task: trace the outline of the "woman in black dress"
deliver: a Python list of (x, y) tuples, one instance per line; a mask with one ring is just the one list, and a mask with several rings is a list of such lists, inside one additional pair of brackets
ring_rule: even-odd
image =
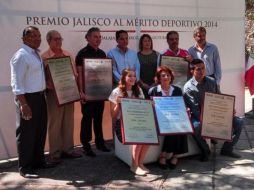
[(140, 39), (139, 44), (139, 49), (138, 56), (140, 64), (140, 77), (139, 84), (143, 91), (146, 99), (148, 98), (148, 91), (151, 87), (154, 82), (154, 79), (157, 67), (158, 67), (159, 63), (158, 64), (159, 58), (159, 53), (154, 50), (153, 49), (153, 44), (151, 36), (148, 34), (143, 34)]
[[(177, 156), (178, 154), (182, 154), (188, 152), (187, 136), (185, 135), (167, 135), (169, 136), (165, 136), (161, 154), (160, 153), (159, 162), (158, 160), (159, 165), (162, 169), (166, 169), (168, 166), (172, 169), (173, 169), (177, 166), (178, 160)], [(155, 78), (156, 80), (157, 86), (155, 86), (150, 89), (148, 93), (150, 97), (153, 96), (182, 96), (182, 92), (180, 88), (176, 86), (172, 85), (174, 78), (172, 71), (167, 67), (165, 66), (160, 66), (157, 70)], [(167, 157), (171, 157), (171, 159), (167, 161)]]

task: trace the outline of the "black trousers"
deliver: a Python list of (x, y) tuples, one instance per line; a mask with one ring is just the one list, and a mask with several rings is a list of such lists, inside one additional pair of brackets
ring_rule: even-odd
[(99, 146), (104, 145), (104, 141), (102, 127), (102, 123), (104, 107), (104, 101), (96, 101), (92, 102), (88, 102), (84, 104), (81, 104), (81, 109), (83, 116), (81, 121), (81, 125), (80, 140), (82, 144), (84, 149), (90, 149), (90, 145), (89, 143), (92, 139), (92, 121), (93, 123), (93, 127), (95, 136), (95, 140), (96, 146)]
[(19, 170), (25, 169), (29, 169), (44, 162), (45, 162), (44, 151), (45, 142), (46, 138), (47, 126), (47, 111), (46, 106), (45, 97), (43, 92), (38, 92), (36, 93), (29, 93), (25, 94), (26, 100), (32, 111), (32, 118), (29, 120), (25, 120), (21, 117), (20, 106), (16, 101), (16, 127), (17, 125), (16, 133), (16, 137), (17, 147), (19, 159)]

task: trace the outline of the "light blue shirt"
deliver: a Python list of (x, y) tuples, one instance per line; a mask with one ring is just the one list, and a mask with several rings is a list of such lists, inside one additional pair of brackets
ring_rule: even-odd
[(113, 75), (116, 82), (117, 82), (120, 80), (121, 76), (123, 70), (127, 68), (132, 69), (136, 71), (136, 74), (137, 82), (140, 78), (140, 65), (138, 57), (136, 52), (135, 51), (128, 48), (126, 52), (124, 53), (120, 52), (120, 49), (117, 47), (112, 49), (108, 52), (107, 57), (112, 59), (113, 61)]
[(191, 55), (193, 59), (200, 59), (204, 61), (206, 69), (206, 75), (214, 75), (216, 82), (219, 85), (222, 76), (221, 69), (221, 63), (219, 54), (218, 49), (215, 45), (210, 43), (206, 42), (206, 44), (203, 50), (203, 51), (198, 50), (196, 46), (196, 44), (188, 49), (189, 54)]
[(21, 95), (26, 93), (30, 93), (39, 92), (45, 90), (46, 87), (45, 80), (44, 68), (43, 63), (41, 57), (37, 54), (34, 52), (38, 50), (35, 50), (24, 44), (23, 44), (21, 48), (16, 52), (10, 61), (11, 71), (11, 82), (12, 90), (15, 95)]

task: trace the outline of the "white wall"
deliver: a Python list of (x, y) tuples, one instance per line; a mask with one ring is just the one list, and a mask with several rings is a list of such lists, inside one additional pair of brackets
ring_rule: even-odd
[[(9, 61), (14, 52), (20, 47), (22, 30), (29, 25), (37, 26), (41, 32), (43, 41), (40, 48), (44, 52), (47, 47), (45, 36), (48, 30), (55, 29), (60, 31), (64, 39), (64, 48), (70, 51), (75, 55), (85, 44), (84, 36), (86, 31), (93, 26), (99, 27), (102, 31), (103, 39), (101, 47), (106, 52), (117, 44), (113, 38), (116, 30), (122, 29), (129, 30), (129, 36), (136, 38), (146, 32), (154, 37), (154, 48), (159, 51), (168, 47), (165, 38), (166, 32), (170, 30), (177, 30), (180, 34), (180, 47), (186, 49), (194, 43), (192, 36), (192, 32), (195, 27), (195, 23), (204, 25), (209, 24), (207, 28), (207, 39), (218, 46), (220, 52), (222, 64), (222, 71), (223, 75), (221, 85), (222, 91), (228, 94), (232, 94), (236, 96), (236, 107), (238, 116), (244, 113), (244, 49), (244, 20), (245, 2), (237, 0), (159, 0), (79, 0), (45, 0), (41, 1), (33, 0), (0, 0), (0, 34), (1, 38), (0, 49), (0, 64), (1, 64), (0, 77), (0, 159), (16, 156), (15, 137), (15, 108), (13, 102), (13, 97), (10, 86), (10, 70)], [(130, 47), (136, 49), (138, 41), (134, 39), (130, 39)], [(88, 23), (88, 18), (93, 19), (99, 22), (93, 23)], [(50, 24), (47, 20), (51, 20), (55, 19), (55, 24)], [(140, 21), (135, 24), (136, 17)], [(82, 21), (75, 25), (78, 19)], [(58, 19), (63, 22), (58, 23)]]

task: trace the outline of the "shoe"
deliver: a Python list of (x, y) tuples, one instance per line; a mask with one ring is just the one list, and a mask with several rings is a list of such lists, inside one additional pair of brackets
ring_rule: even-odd
[(35, 172), (32, 170), (20, 170), (20, 172), (19, 172), (22, 177), (30, 179), (35, 179), (39, 178), (39, 175)]
[(139, 167), (141, 168), (141, 169), (146, 172), (146, 174), (150, 173), (150, 170), (143, 165)]
[(78, 153), (73, 151), (74, 152), (70, 153), (62, 152), (61, 157), (61, 158), (72, 159), (78, 158), (82, 157), (82, 155)]
[(96, 157), (96, 154), (91, 150), (93, 149), (87, 149), (89, 150), (85, 149), (84, 150), (84, 154), (87, 156), (92, 157)]
[(96, 146), (97, 149), (104, 152), (110, 152), (110, 149), (108, 148), (104, 145), (99, 145), (101, 146)]
[(221, 153), (221, 155), (233, 158), (241, 158), (241, 155), (237, 154), (233, 152), (221, 151), (220, 155)]
[(141, 176), (145, 176), (146, 175), (146, 171), (143, 170), (139, 167), (135, 167), (133, 166), (129, 169), (135, 174)]
[(218, 144), (218, 140), (214, 139), (211, 139), (211, 143), (214, 145)]
[(59, 164), (63, 161), (61, 159), (57, 157), (50, 156), (47, 158), (47, 162), (58, 164)]
[(209, 159), (207, 155), (201, 155), (199, 160), (202, 162), (207, 162)]
[[(174, 157), (174, 155), (171, 159), (167, 160), (168, 167), (171, 169), (175, 169), (177, 165), (178, 161), (177, 157)], [(173, 160), (176, 160), (174, 163)]]
[[(166, 157), (160, 157), (157, 163), (158, 163), (159, 168), (164, 169), (162, 170), (166, 170), (168, 167), (166, 163)], [(165, 160), (165, 163), (162, 163), (162, 160)]]
[(52, 162), (44, 162), (42, 163), (36, 164), (36, 165), (32, 167), (35, 169), (45, 169), (52, 168), (56, 167), (57, 164)]

